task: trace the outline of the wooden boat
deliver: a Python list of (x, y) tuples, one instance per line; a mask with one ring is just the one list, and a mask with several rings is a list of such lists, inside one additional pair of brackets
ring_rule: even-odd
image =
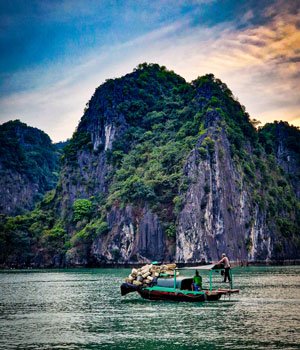
[[(148, 286), (138, 286), (128, 283), (123, 283), (121, 286), (121, 292), (122, 296), (132, 292), (138, 292), (142, 298), (152, 300), (165, 300), (176, 301), (193, 302), (216, 301), (220, 299), (224, 295), (230, 295), (235, 293), (239, 293), (239, 290), (233, 288), (233, 277), (230, 269), (231, 278), (230, 287), (228, 288), (213, 288), (213, 280), (215, 275), (220, 273), (223, 268), (219, 265), (212, 264), (210, 265), (206, 265), (194, 267), (180, 268), (176, 268), (174, 272), (174, 276), (160, 276), (154, 280), (152, 284)], [(209, 279), (208, 287), (197, 291), (193, 289), (193, 278), (189, 277), (179, 276), (179, 272), (184, 270), (198, 270), (203, 277), (208, 275)]]

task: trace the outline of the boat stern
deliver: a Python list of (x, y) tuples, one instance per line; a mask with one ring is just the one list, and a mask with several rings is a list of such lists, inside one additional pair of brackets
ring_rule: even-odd
[(122, 297), (123, 296), (124, 296), (129, 293), (138, 291), (139, 289), (139, 287), (135, 285), (128, 283), (123, 283), (120, 287)]

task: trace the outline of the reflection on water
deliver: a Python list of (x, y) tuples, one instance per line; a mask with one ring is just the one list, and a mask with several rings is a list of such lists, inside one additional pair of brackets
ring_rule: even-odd
[(94, 269), (49, 271), (9, 272), (0, 273), (0, 349), (151, 349), (281, 349), (300, 349), (300, 267), (252, 267), (236, 269), (236, 285), (241, 291), (240, 295), (236, 295), (218, 302), (204, 303), (182, 303), (144, 300), (134, 293), (121, 298), (119, 287), (129, 270), (125, 269)]

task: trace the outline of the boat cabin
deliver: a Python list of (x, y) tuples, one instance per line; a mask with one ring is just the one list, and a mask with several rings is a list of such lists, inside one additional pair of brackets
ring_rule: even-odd
[(174, 278), (171, 278), (159, 277), (156, 282), (155, 285), (159, 287), (172, 288), (176, 287), (174, 288), (181, 290), (192, 290), (192, 288), (193, 278), (187, 277), (183, 277), (180, 276), (176, 277), (176, 279), (175, 286), (174, 283)]

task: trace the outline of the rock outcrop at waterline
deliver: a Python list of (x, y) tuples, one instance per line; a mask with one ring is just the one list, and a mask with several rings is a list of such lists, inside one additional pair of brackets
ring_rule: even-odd
[[(224, 250), (232, 260), (278, 260), (299, 258), (299, 201), (297, 197), (298, 178), (287, 171), (278, 153), (272, 132), (266, 127), (258, 131), (254, 128), (244, 107), (240, 105), (226, 85), (212, 75), (201, 77), (190, 83), (186, 83), (183, 78), (155, 64), (143, 64), (131, 73), (119, 79), (109, 80), (98, 88), (89, 103), (76, 131), (64, 151), (59, 182), (55, 190), (47, 194), (34, 211), (16, 220), (4, 217), (0, 222), (5, 243), (0, 258), (2, 264), (25, 266), (53, 266), (57, 264), (71, 266), (96, 266), (105, 264), (146, 263), (154, 260), (188, 262), (217, 260)], [(299, 140), (299, 130), (293, 128), (293, 139), (284, 140), (286, 133), (281, 134), (287, 152), (292, 152), (294, 172), (299, 171), (299, 150), (295, 145)]]
[(92, 255), (101, 263), (112, 262), (119, 259), (128, 262), (133, 261), (146, 262), (152, 259), (161, 260), (165, 259), (165, 238), (163, 230), (159, 220), (158, 216), (146, 208), (135, 209), (128, 204), (125, 208), (120, 208), (114, 207), (109, 213), (107, 218), (110, 229), (110, 233), (105, 238), (101, 236), (95, 239), (92, 246)]

